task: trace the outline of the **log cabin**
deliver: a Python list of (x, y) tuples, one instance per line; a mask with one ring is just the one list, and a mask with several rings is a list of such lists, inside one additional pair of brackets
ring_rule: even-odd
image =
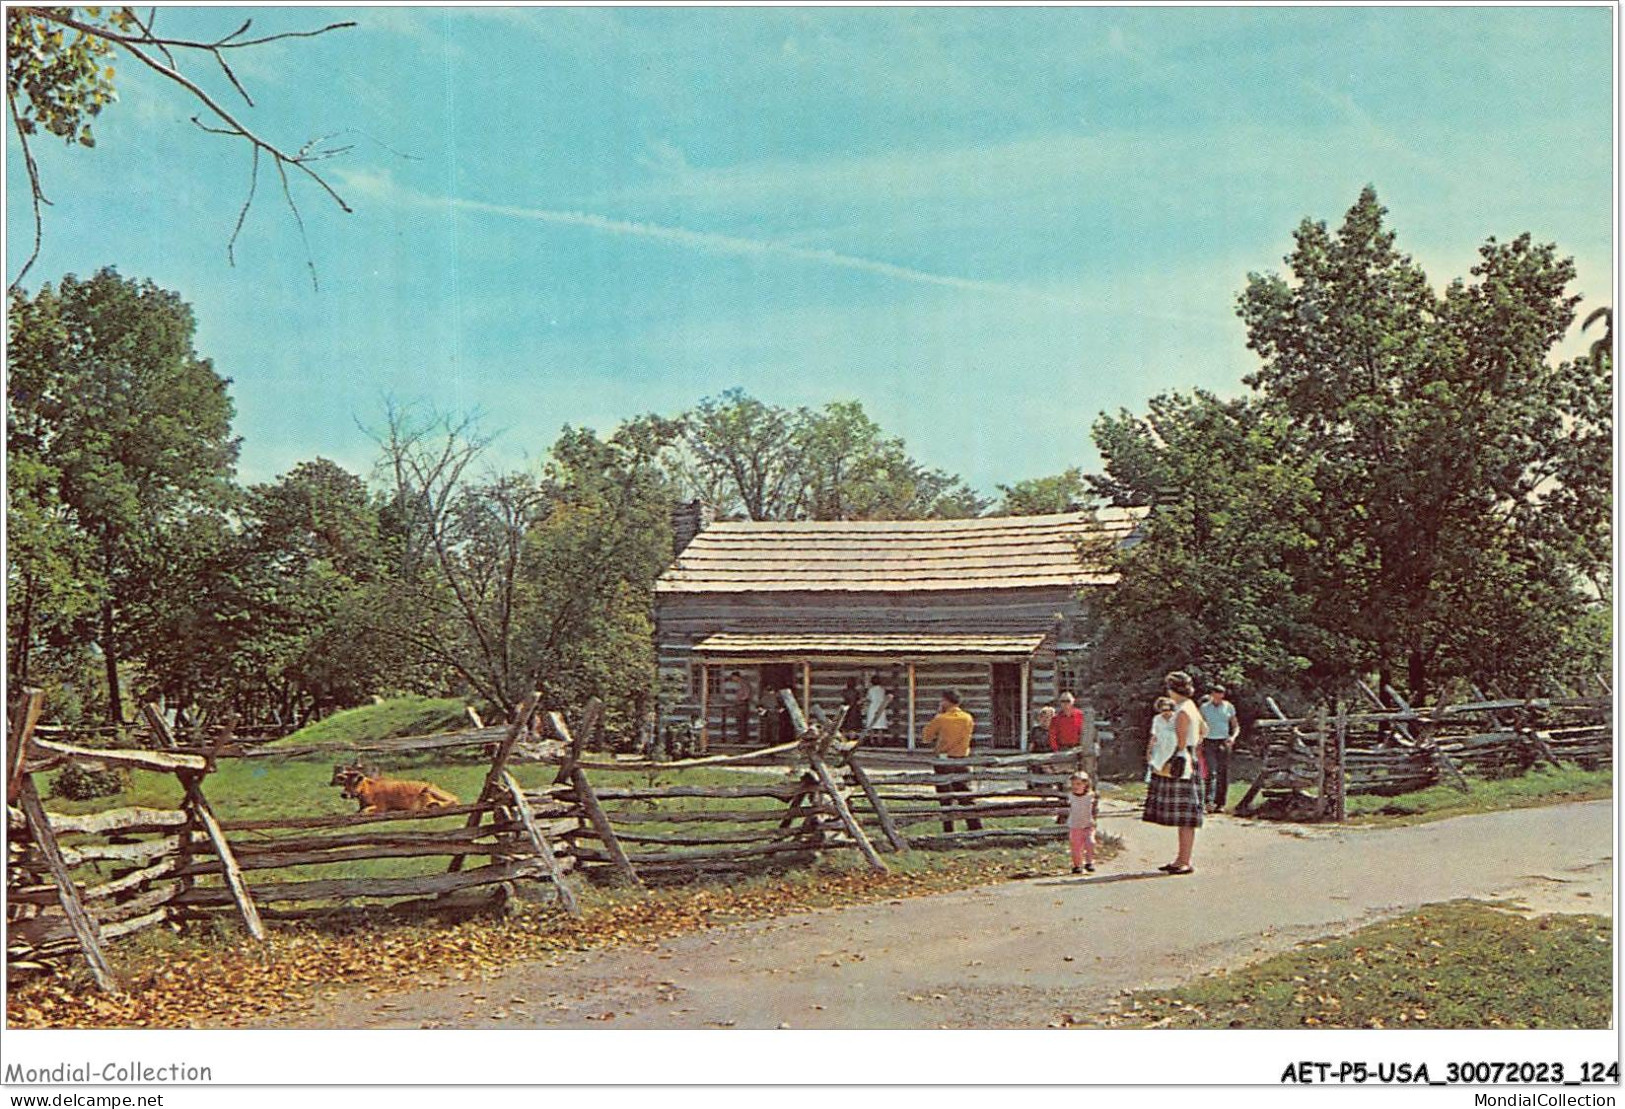
[[(674, 512), (675, 562), (658, 578), (655, 589), (657, 655), (661, 674), (660, 724), (698, 720), (702, 743), (761, 745), (793, 738), (761, 692), (791, 689), (809, 717), (815, 708), (838, 718), (849, 679), (861, 692), (878, 683), (890, 699), (886, 727), (865, 733), (866, 743), (915, 749), (944, 689), (954, 689), (976, 721), (975, 749), (1026, 750), (1031, 722), (1039, 708), (1070, 688), (1087, 702), (1077, 684), (1085, 646), (1080, 625), (1089, 592), (1115, 583), (1107, 556), (1140, 540), (1145, 508), (1108, 508), (1048, 515), (947, 520), (802, 522), (716, 521), (703, 505), (690, 502)], [(741, 679), (754, 693), (751, 712), (730, 709)]]

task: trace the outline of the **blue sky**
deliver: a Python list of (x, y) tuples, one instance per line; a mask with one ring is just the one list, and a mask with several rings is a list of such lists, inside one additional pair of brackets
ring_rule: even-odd
[[(674, 412), (734, 385), (785, 406), (856, 398), (919, 457), (983, 488), (1096, 462), (1087, 429), (1100, 410), (1141, 409), (1156, 392), (1200, 386), (1233, 395), (1253, 365), (1233, 305), (1249, 271), (1278, 270), (1301, 218), (1339, 220), (1367, 182), (1375, 185), (1406, 248), (1440, 284), (1467, 271), (1482, 240), (1530, 231), (1576, 257), (1583, 312), (1612, 299), (1612, 10), (1593, 8), (1190, 8), (160, 9), (159, 29), (218, 37), (251, 15), (262, 33), (354, 18), (356, 28), (241, 53), (238, 71), (257, 102), (242, 119), (288, 148), (325, 134), (354, 149), (324, 167), (356, 211), (345, 216), (310, 186), (294, 182), (320, 287), (312, 289), (299, 231), (266, 177), (230, 267), (224, 250), (248, 183), (248, 152), (189, 124), (195, 106), (121, 58), (120, 100), (96, 121), (96, 149), (36, 148), (49, 198), (44, 250), (28, 285), (109, 265), (182, 293), (199, 316), (197, 346), (233, 384), (244, 479), (261, 481), (319, 454), (365, 473), (375, 453), (358, 424), (377, 424), (386, 398), (484, 414), (503, 465), (540, 457), (566, 422), (606, 429), (640, 411)], [(8, 137), (8, 280), (28, 253), (26, 178)], [(195, 66), (226, 104), (231, 91)]]

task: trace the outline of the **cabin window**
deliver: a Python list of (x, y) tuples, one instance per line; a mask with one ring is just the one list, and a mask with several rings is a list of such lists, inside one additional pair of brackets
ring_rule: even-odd
[(1086, 652), (1081, 648), (1058, 650), (1056, 657), (1057, 692), (1070, 691), (1081, 697), (1083, 693), (1083, 678)]

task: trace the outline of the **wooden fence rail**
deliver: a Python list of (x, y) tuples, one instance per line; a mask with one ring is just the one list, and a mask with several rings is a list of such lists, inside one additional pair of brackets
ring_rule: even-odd
[(861, 819), (870, 820), (890, 839), (895, 831), (909, 845), (925, 849), (998, 843), (1006, 845), (1028, 844), (1066, 836), (1067, 782), (1083, 762), (1076, 753), (1036, 754), (1017, 757), (993, 756), (938, 760), (930, 770), (865, 771), (855, 757), (848, 757), (847, 778), (860, 789), (852, 806)]
[[(384, 812), (224, 821), (216, 819), (204, 792), (207, 776), (228, 747), (181, 750), (158, 710), (148, 705), (143, 714), (157, 750), (85, 748), (36, 736), (40, 698), (33, 692), (13, 707), (8, 734), (7, 826), (8, 958), (14, 968), (48, 967), (65, 954), (82, 953), (103, 990), (120, 988), (102, 949), (106, 941), (198, 912), (225, 909), (238, 916), (251, 939), (261, 939), (260, 905), (280, 904), (279, 919), (327, 909), (311, 903), (445, 895), (524, 879), (551, 883), (567, 912), (580, 911), (564, 876), (575, 860), (555, 855), (545, 827), (575, 810), (553, 799), (532, 807), (504, 767), (518, 744), (534, 740), (529, 709), (497, 734), (497, 749), (480, 798), (472, 804), (415, 812)], [(176, 809), (130, 807), (79, 815), (47, 814), (39, 800), (33, 774), (73, 762), (173, 773), (183, 794)], [(448, 873), (292, 879), (289, 868), (333, 867), (352, 871), (356, 862), (384, 859), (450, 860)], [(492, 729), (446, 737), (420, 737), (392, 749), (410, 751), (490, 743)], [(462, 826), (446, 827), (447, 818), (460, 818)], [(486, 860), (464, 871), (467, 859)]]
[[(794, 699), (786, 699), (798, 739), (758, 751), (674, 761), (588, 758), (578, 735), (592, 730), (595, 713), (584, 711), (578, 734), (556, 713), (537, 713), (533, 696), (504, 728), (489, 727), (366, 744), (365, 753), (404, 756), (478, 747), (491, 760), (480, 793), (472, 802), (432, 810), (217, 819), (204, 795), (209, 775), (222, 759), (305, 758), (331, 749), (354, 755), (356, 746), (282, 748), (236, 744), (227, 730), (204, 744), (180, 744), (156, 708), (143, 713), (152, 748), (91, 748), (33, 734), (40, 701), (26, 698), (11, 713), (8, 758), (10, 958), (16, 967), (47, 966), (63, 955), (82, 952), (105, 989), (119, 986), (102, 945), (140, 929), (199, 914), (231, 913), (255, 939), (263, 935), (259, 918), (288, 919), (331, 912), (336, 904), (428, 897), (427, 906), (481, 887), (528, 881), (553, 889), (566, 912), (580, 912), (571, 876), (643, 884), (802, 864), (830, 851), (856, 851), (875, 873), (889, 869), (881, 851), (1029, 842), (1064, 836), (1065, 783), (1080, 761), (1073, 755), (981, 756), (885, 769), (865, 767), (866, 752), (821, 722), (807, 723)], [(32, 775), (70, 762), (173, 774), (182, 788), (175, 808), (123, 807), (76, 815), (45, 813)], [(523, 788), (508, 767), (517, 756), (559, 765), (553, 785)], [(420, 859), (439, 868), (416, 874), (356, 875), (357, 863)], [(714, 769), (754, 775), (760, 780), (716, 784), (701, 777)], [(971, 828), (938, 834), (944, 819)]]
[(1361, 686), (1374, 711), (1291, 719), (1270, 702), (1277, 719), (1258, 721), (1265, 743), (1261, 770), (1235, 811), (1245, 816), (1267, 803), (1294, 804), (1315, 819), (1341, 819), (1342, 798), (1351, 795), (1391, 796), (1445, 783), (1465, 791), (1470, 788), (1466, 773), (1487, 777), (1521, 774), (1536, 766), (1573, 764), (1592, 769), (1612, 764), (1613, 735), (1611, 698), (1577, 696), (1527, 699), (1481, 697), (1471, 702), (1415, 708), (1391, 689), (1386, 691), (1398, 708), (1388, 706), (1372, 689)]

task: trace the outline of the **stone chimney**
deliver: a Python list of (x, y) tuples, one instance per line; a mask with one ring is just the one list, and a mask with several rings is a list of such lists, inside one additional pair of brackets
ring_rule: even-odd
[(700, 531), (716, 521), (716, 512), (715, 508), (697, 499), (692, 501), (678, 504), (672, 511), (673, 557), (680, 555)]

